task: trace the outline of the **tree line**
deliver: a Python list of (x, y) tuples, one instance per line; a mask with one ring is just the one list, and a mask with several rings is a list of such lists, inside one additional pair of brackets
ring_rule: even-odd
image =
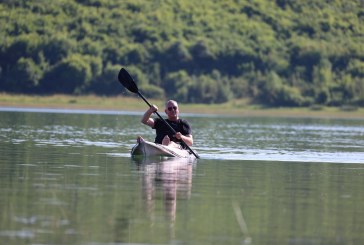
[(221, 103), (234, 99), (246, 98), (253, 103), (258, 103), (270, 106), (307, 106), (315, 104), (337, 106), (350, 104), (364, 106), (364, 10), (361, 0), (332, 0), (328, 1), (314, 0), (301, 1), (279, 0), (229, 0), (223, 1), (163, 0), (59, 0), (50, 2), (46, 0), (3, 0), (0, 5), (0, 91), (12, 93), (43, 94), (63, 93), (68, 94), (127, 95), (117, 82), (117, 73), (124, 66), (132, 75), (145, 95), (156, 98), (173, 98), (184, 103)]

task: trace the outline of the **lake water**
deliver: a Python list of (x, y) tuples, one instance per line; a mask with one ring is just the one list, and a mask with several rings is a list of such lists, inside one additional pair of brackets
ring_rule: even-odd
[(192, 124), (195, 143), (193, 148), (202, 158), (195, 161), (173, 160), (132, 160), (129, 155), (137, 135), (153, 141), (154, 131), (140, 123), (141, 113), (119, 112), (48, 110), (1, 108), (0, 113), (0, 244), (84, 244), (99, 245), (122, 244), (295, 244), (364, 244), (364, 120), (308, 119), (301, 118), (227, 117), (217, 116), (183, 115)]

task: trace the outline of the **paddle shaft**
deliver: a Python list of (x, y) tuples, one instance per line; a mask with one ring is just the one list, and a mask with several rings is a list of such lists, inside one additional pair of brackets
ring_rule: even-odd
[[(176, 134), (176, 132), (166, 120), (156, 111), (155, 114), (164, 122), (166, 126), (168, 126), (171, 131), (175, 134)], [(200, 158), (185, 142), (181, 139), (182, 142), (187, 148), (196, 158)], [(153, 107), (152, 106), (146, 99), (138, 90), (137, 93), (146, 103), (149, 107)]]

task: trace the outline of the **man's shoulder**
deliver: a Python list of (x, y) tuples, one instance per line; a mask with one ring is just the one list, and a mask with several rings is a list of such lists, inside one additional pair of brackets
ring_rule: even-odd
[(179, 118), (181, 119), (179, 119), (181, 124), (186, 125), (190, 126), (189, 125), (189, 122), (187, 120), (183, 119)]

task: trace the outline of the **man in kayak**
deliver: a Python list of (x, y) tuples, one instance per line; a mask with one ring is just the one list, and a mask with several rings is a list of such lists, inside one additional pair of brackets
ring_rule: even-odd
[[(179, 118), (179, 112), (178, 103), (173, 100), (168, 100), (165, 105), (165, 112), (168, 117), (166, 120), (169, 124), (176, 132), (175, 135), (166, 124), (159, 118), (151, 118), (151, 115), (158, 110), (157, 106), (153, 105), (146, 111), (141, 120), (143, 124), (147, 125), (156, 130), (156, 134), (155, 143), (173, 146), (181, 148), (181, 141), (185, 142), (188, 146), (192, 146), (193, 142), (192, 129), (187, 121)], [(139, 135), (138, 142), (143, 140)]]

